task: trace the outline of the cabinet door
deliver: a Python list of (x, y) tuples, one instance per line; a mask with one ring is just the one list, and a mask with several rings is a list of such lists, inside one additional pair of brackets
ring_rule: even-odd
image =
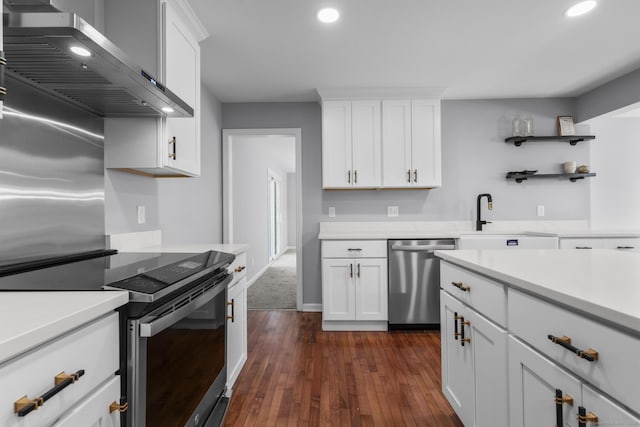
[(599, 249), (603, 248), (603, 239), (591, 238), (560, 238), (559, 243), (560, 249)]
[(247, 358), (247, 349), (246, 342), (247, 334), (246, 313), (246, 279), (242, 279), (230, 289), (228, 295), (227, 346), (227, 388), (231, 390)]
[(381, 184), (381, 141), (380, 118), (380, 101), (352, 101), (352, 180), (354, 187), (365, 188), (378, 188)]
[[(510, 427), (531, 427), (560, 425), (565, 426), (577, 426), (576, 413), (582, 398), (581, 387), (578, 379), (568, 374), (557, 365), (544, 357), (511, 335), (508, 340), (508, 350), (509, 358), (508, 362)], [(567, 400), (572, 399), (573, 403), (567, 402), (562, 404), (562, 423), (559, 422), (556, 403), (554, 401), (556, 397), (556, 390), (560, 390), (560, 395)]]
[(165, 150), (158, 150), (163, 158), (162, 164), (177, 169), (199, 175), (200, 171), (199, 116), (200, 110), (200, 53), (198, 44), (171, 4), (163, 3), (164, 62), (165, 70), (164, 78), (165, 84), (181, 98), (194, 108), (194, 118), (166, 118)]
[(474, 417), (475, 421), (473, 425), (480, 427), (508, 427), (508, 401), (507, 360), (507, 331), (480, 315), (472, 309), (468, 309), (465, 318), (471, 324), (460, 326), (465, 328), (465, 332), (469, 332), (471, 340), (468, 344), (471, 350), (473, 359), (475, 412)]
[(351, 103), (346, 101), (328, 101), (323, 103), (322, 108), (322, 152), (323, 188), (350, 188), (352, 185), (352, 155), (351, 132)]
[(411, 114), (412, 134), (411, 138), (412, 146), (412, 164), (414, 176), (414, 185), (421, 187), (441, 187), (441, 149), (440, 100), (415, 100), (411, 102)]
[(326, 258), (322, 260), (323, 312), (323, 320), (355, 320), (355, 288), (353, 279), (355, 272), (354, 260), (350, 259), (328, 259)]
[(384, 100), (382, 104), (382, 183), (384, 187), (402, 188), (412, 186), (414, 178), (411, 161), (411, 102), (408, 100)]
[[(596, 424), (590, 422), (585, 425), (589, 426), (597, 425), (604, 426), (640, 426), (640, 419), (631, 414), (620, 406), (602, 395), (587, 385), (583, 385), (582, 392), (582, 406), (587, 414), (590, 412), (594, 414), (599, 418)], [(577, 411), (577, 407), (574, 413), (574, 418)]]
[(388, 320), (388, 297), (387, 274), (387, 260), (386, 259), (358, 259), (354, 260), (355, 274), (356, 303), (355, 316), (357, 320)]
[(120, 376), (114, 376), (113, 378), (79, 403), (69, 411), (52, 426), (55, 427), (120, 427), (121, 414), (118, 410), (111, 411), (109, 406), (113, 403), (116, 404), (120, 403)]
[(442, 290), (440, 293), (441, 323), (442, 389), (445, 396), (465, 426), (472, 426), (474, 417), (473, 372), (471, 345), (462, 345), (461, 336), (457, 335), (460, 331), (460, 317), (465, 317), (466, 311), (465, 307), (458, 301)]

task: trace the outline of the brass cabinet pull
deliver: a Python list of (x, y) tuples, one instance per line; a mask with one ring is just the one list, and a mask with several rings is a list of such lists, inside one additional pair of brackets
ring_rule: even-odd
[(128, 409), (128, 402), (125, 402), (124, 399), (120, 399), (120, 402), (113, 401), (109, 406), (109, 413), (112, 413), (116, 411), (123, 413), (127, 411)]
[(577, 355), (577, 356), (590, 362), (598, 361), (599, 356), (598, 352), (594, 349), (590, 348), (586, 350), (581, 350), (571, 344), (571, 338), (566, 336), (558, 337), (552, 335), (548, 335), (548, 339), (554, 343), (561, 346), (566, 349)]
[(359, 278), (361, 277), (360, 270), (360, 266), (362, 265), (358, 264), (357, 265), (357, 277)]
[(563, 405), (566, 403), (573, 406), (574, 400), (570, 395), (563, 395), (562, 390), (556, 388), (555, 393), (555, 399), (554, 399), (556, 407), (556, 426), (560, 427), (565, 425), (563, 419)]
[(348, 248), (347, 250), (351, 252), (353, 251), (360, 252), (364, 250), (361, 248)]
[(354, 176), (354, 183), (357, 183), (358, 182), (357, 175), (357, 170), (354, 170), (353, 174)]
[(454, 312), (454, 339), (457, 340), (458, 340), (458, 336), (462, 335), (461, 334), (458, 330), (458, 321), (464, 318), (462, 316), (458, 316), (458, 312)]
[(587, 412), (586, 408), (581, 406), (579, 406), (578, 411), (577, 418), (579, 425), (579, 427), (586, 427), (586, 423), (590, 422), (593, 423), (598, 423), (598, 416), (592, 412), (591, 411)]
[(237, 267), (236, 267), (234, 271), (238, 273), (243, 271), (246, 267), (247, 266), (239, 266)]
[(461, 346), (464, 346), (466, 341), (466, 343), (470, 343), (471, 342), (471, 338), (469, 337), (465, 337), (465, 325), (470, 327), (471, 322), (467, 320), (468, 321), (465, 321), (463, 316), (460, 316), (460, 336)]
[(5, 86), (5, 74), (4, 69), (6, 64), (6, 60), (3, 51), (0, 51), (0, 101), (3, 101), (5, 96), (7, 92), (7, 90)]
[(350, 264), (349, 269), (350, 267), (350, 271), (349, 276), (351, 278), (353, 278), (353, 264)]
[(588, 246), (576, 246), (575, 249), (592, 249), (592, 247)]
[(617, 246), (617, 249), (635, 249), (635, 247), (633, 246)]
[(232, 301), (227, 302), (227, 306), (230, 306), (231, 308), (231, 315), (226, 317), (229, 321), (230, 319), (233, 324), (235, 321), (235, 312), (234, 314), (235, 308), (235, 300), (233, 299), (230, 300)]
[(169, 158), (176, 160), (177, 141), (175, 136), (168, 141), (168, 143), (172, 145), (172, 148), (173, 152), (169, 154)]
[(466, 292), (470, 292), (470, 286), (462, 284), (464, 283), (462, 282), (453, 282), (452, 280), (451, 284), (461, 290)]
[(418, 172), (416, 168), (414, 171), (414, 183), (417, 183), (418, 179)]
[(348, 176), (348, 183), (351, 183), (351, 171), (349, 170), (347, 174)]
[(411, 180), (411, 171), (410, 168), (407, 172), (407, 182), (409, 182), (410, 184)]
[(54, 377), (54, 387), (50, 389), (37, 398), (29, 399), (26, 395), (14, 402), (14, 412), (20, 417), (26, 416), (33, 411), (44, 405), (44, 403), (60, 392), (68, 386), (76, 382), (85, 372), (84, 370), (80, 370), (73, 374), (66, 374), (62, 372), (58, 374)]

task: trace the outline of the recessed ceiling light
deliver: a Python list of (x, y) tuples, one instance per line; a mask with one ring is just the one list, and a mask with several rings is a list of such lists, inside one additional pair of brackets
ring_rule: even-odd
[(568, 17), (574, 17), (582, 15), (592, 10), (596, 6), (597, 2), (594, 0), (587, 0), (589, 1), (584, 1), (576, 4), (569, 8), (564, 14)]
[(162, 107), (162, 111), (166, 113), (173, 113), (174, 111), (174, 109), (170, 107)]
[(73, 53), (80, 56), (87, 57), (91, 56), (91, 52), (88, 50), (82, 47), (78, 46), (73, 46), (69, 48)]
[(318, 20), (324, 23), (331, 23), (336, 22), (339, 18), (340, 16), (339, 11), (333, 8), (324, 8), (319, 11), (317, 15)]

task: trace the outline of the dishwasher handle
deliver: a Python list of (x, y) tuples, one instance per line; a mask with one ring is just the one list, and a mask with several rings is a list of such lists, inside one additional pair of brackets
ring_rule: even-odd
[(416, 245), (412, 246), (402, 245), (392, 245), (390, 249), (396, 251), (419, 252), (431, 252), (435, 250), (454, 250), (456, 245)]

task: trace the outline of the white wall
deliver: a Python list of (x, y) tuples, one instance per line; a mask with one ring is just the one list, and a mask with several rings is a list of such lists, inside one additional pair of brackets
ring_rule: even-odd
[(287, 192), (287, 204), (286, 208), (287, 216), (287, 235), (286, 246), (291, 247), (296, 247), (296, 199), (297, 201), (296, 192), (296, 173), (287, 173), (287, 184), (286, 188)]
[[(282, 178), (282, 190), (286, 192), (287, 174), (295, 165), (295, 139), (290, 137), (239, 136), (233, 136), (231, 145), (232, 157), (233, 232), (233, 242), (248, 244), (249, 248), (247, 255), (247, 275), (251, 279), (269, 265), (269, 245), (268, 213), (269, 205), (268, 178), (270, 169)], [(283, 220), (283, 229), (287, 229), (285, 213)], [(286, 210), (286, 195), (282, 201), (284, 210)]]
[(597, 173), (597, 177), (592, 180), (590, 206), (592, 227), (597, 228), (620, 229), (640, 229), (640, 179), (638, 175), (640, 155), (640, 118), (609, 118), (596, 118), (590, 121), (592, 133), (598, 138), (590, 143), (591, 155), (591, 170)]

